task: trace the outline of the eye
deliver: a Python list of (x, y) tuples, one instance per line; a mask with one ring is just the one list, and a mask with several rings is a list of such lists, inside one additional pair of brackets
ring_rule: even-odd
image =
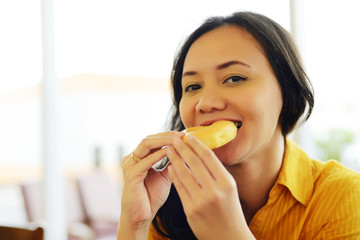
[(197, 84), (190, 84), (192, 85), (188, 85), (185, 89), (185, 92), (191, 92), (201, 89), (201, 85)]
[(244, 81), (248, 78), (247, 77), (239, 76), (232, 76), (230, 77), (226, 79), (225, 79), (224, 83), (235, 83), (239, 82)]

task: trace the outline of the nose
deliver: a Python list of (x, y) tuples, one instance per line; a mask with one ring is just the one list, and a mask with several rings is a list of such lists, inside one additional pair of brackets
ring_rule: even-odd
[(212, 112), (215, 111), (224, 110), (226, 107), (226, 100), (221, 91), (214, 89), (206, 89), (204, 88), (200, 95), (200, 96), (196, 105), (196, 111), (202, 113)]

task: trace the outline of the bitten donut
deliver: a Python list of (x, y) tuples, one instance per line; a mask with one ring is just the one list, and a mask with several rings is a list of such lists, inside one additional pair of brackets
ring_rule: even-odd
[(182, 140), (187, 144), (186, 136), (192, 135), (196, 137), (200, 140), (207, 146), (211, 149), (214, 149), (222, 146), (229, 142), (236, 137), (237, 131), (238, 129), (234, 122), (223, 120), (214, 123), (208, 126), (204, 126), (192, 127), (184, 130), (185, 135)]

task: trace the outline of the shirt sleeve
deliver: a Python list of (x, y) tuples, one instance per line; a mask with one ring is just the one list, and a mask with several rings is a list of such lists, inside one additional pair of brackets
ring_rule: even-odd
[(153, 223), (152, 225), (151, 223), (149, 231), (148, 240), (167, 240), (169, 239), (165, 237), (160, 235), (156, 230), (154, 226), (153, 227)]
[(349, 240), (356, 239), (360, 239), (360, 181), (355, 181), (350, 188), (347, 194), (342, 197), (342, 201), (338, 203), (328, 222), (323, 227), (316, 236), (315, 239), (320, 240), (320, 239), (333, 240), (337, 240), (344, 239)]

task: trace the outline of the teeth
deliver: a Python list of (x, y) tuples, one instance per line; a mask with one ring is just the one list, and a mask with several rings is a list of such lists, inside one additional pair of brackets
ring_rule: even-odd
[(242, 122), (234, 122), (236, 127), (239, 129), (242, 125)]

